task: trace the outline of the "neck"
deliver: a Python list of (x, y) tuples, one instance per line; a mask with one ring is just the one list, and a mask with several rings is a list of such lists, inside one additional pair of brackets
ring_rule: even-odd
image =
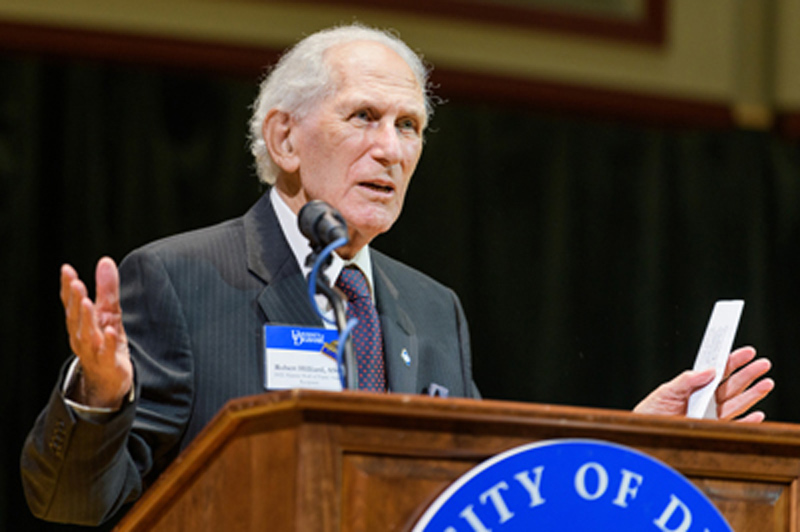
[(343, 246), (336, 249), (336, 253), (344, 260), (351, 260), (366, 244), (357, 245), (354, 242), (352, 235), (351, 234), (350, 240), (347, 244)]

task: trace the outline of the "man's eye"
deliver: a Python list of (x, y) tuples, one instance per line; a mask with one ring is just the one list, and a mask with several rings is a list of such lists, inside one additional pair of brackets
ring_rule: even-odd
[(410, 119), (404, 119), (399, 121), (397, 125), (398, 129), (409, 132), (419, 133), (419, 129), (417, 121)]
[(369, 111), (367, 110), (360, 110), (353, 113), (352, 118), (360, 120), (367, 121), (371, 120), (371, 115)]

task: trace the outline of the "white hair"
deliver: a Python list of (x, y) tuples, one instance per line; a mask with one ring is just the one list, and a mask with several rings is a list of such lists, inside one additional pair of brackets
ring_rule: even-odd
[(306, 37), (285, 53), (261, 83), (259, 94), (253, 105), (253, 114), (250, 120), (250, 148), (254, 157), (259, 178), (263, 183), (274, 184), (280, 170), (272, 159), (263, 139), (262, 126), (269, 111), (275, 108), (301, 118), (315, 105), (331, 94), (336, 89), (330, 67), (325, 59), (326, 52), (334, 46), (357, 41), (373, 41), (383, 44), (395, 52), (408, 64), (423, 92), (428, 119), (432, 115), (433, 109), (428, 82), (429, 71), (420, 57), (393, 33), (360, 25), (354, 24), (323, 30)]

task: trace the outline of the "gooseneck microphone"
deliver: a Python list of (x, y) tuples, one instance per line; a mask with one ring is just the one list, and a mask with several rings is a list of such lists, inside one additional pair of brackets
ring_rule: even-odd
[(346, 244), (349, 239), (347, 225), (342, 215), (332, 206), (321, 200), (312, 200), (303, 206), (298, 214), (298, 225), (301, 232), (309, 241), (312, 251), (307, 258), (307, 266), (312, 267), (307, 279), (308, 283), (308, 296), (312, 306), (323, 320), (331, 322), (319, 309), (314, 296), (317, 292), (323, 294), (333, 308), (334, 322), (339, 332), (338, 353), (339, 370), (343, 389), (358, 390), (357, 365), (349, 333), (355, 325), (355, 319), (352, 324), (347, 320), (345, 303), (346, 299), (340, 291), (332, 287), (324, 271), (331, 263), (334, 249)]
[(325, 247), (339, 239), (348, 237), (347, 225), (342, 215), (332, 206), (322, 200), (312, 200), (303, 206), (298, 214), (298, 222), (301, 232), (309, 241), (314, 251), (318, 253)]

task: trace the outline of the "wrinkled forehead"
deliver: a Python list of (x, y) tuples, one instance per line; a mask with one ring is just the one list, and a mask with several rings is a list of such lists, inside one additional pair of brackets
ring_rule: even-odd
[(326, 59), (331, 77), (333, 92), (338, 93), (342, 92), (355, 93), (373, 89), (393, 98), (407, 106), (412, 107), (427, 118), (424, 90), (412, 69), (399, 54), (384, 44), (371, 41), (355, 41), (332, 46), (326, 53)]
[(341, 88), (348, 84), (357, 84), (367, 79), (378, 80), (391, 85), (411, 91), (417, 92), (422, 96), (423, 90), (413, 70), (399, 54), (384, 44), (372, 41), (355, 41), (332, 46), (325, 54), (326, 61), (334, 82)]

